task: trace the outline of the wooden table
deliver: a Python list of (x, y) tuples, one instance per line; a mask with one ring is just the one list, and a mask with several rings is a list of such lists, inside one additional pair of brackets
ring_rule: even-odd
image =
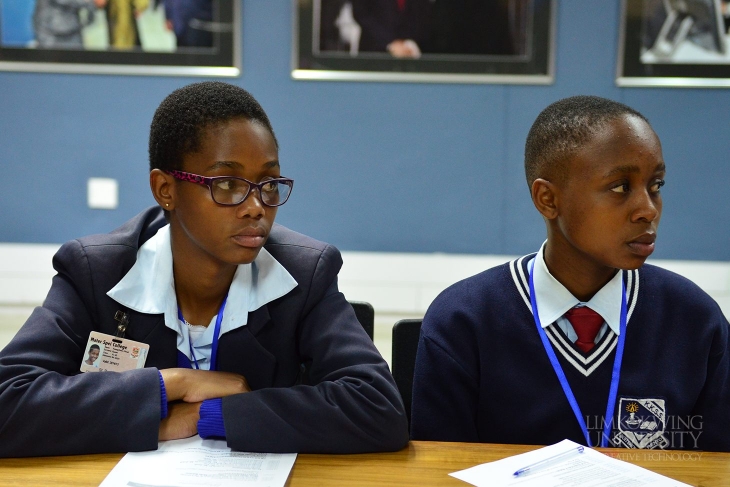
[[(367, 486), (403, 486), (407, 487), (450, 486), (454, 487), (470, 485), (447, 476), (448, 473), (531, 450), (537, 446), (455, 443), (414, 441), (406, 448), (398, 452), (354, 455), (329, 455), (299, 454), (286, 486), (292, 487)], [(101, 454), (76, 456), (15, 459), (0, 459), (0, 484), (4, 487), (30, 487), (37, 486), (70, 487), (97, 486), (121, 458), (123, 454)], [(707, 487), (714, 486), (730, 486), (730, 453), (609, 449), (598, 449), (603, 452), (691, 485)]]

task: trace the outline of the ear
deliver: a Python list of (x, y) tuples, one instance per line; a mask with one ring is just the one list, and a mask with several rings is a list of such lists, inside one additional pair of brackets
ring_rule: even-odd
[(153, 196), (157, 202), (164, 210), (171, 211), (175, 208), (175, 182), (174, 177), (159, 169), (153, 169), (150, 173), (150, 186)]
[(535, 206), (545, 219), (550, 220), (555, 219), (558, 215), (558, 189), (556, 185), (549, 181), (544, 179), (538, 178), (533, 183), (531, 189), (531, 194), (533, 202)]

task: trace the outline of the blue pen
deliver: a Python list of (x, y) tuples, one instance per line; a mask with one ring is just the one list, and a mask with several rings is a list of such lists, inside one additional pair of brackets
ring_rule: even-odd
[(544, 459), (519, 469), (514, 473), (514, 476), (519, 476), (523, 475), (540, 468), (546, 465), (563, 459), (576, 453), (583, 453), (584, 449), (584, 446), (579, 446), (566, 451)]

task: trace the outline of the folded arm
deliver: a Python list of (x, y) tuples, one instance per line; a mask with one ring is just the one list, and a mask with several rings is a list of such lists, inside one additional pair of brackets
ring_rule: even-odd
[(319, 292), (310, 293), (299, 326), (299, 354), (308, 365), (309, 383), (286, 388), (268, 388), (224, 398), (222, 402), (227, 439), (230, 446), (243, 451), (349, 453), (396, 450), (402, 448), (408, 442), (407, 423), (400, 396), (386, 364), (359, 323), (350, 305), (337, 289), (336, 274), (339, 267), (339, 252), (328, 246), (322, 254), (312, 279), (322, 284)]

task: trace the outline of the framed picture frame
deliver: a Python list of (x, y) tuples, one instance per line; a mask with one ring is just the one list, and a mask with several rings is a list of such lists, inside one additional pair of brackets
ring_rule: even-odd
[(52, 0), (0, 0), (0, 71), (15, 71), (108, 74), (235, 77), (241, 74), (241, 0), (191, 0), (185, 4), (167, 0), (91, 0), (74, 2), (84, 6), (77, 8), (60, 8)]
[(538, 84), (551, 84), (554, 79), (555, 31), (557, 2), (553, 0), (501, 0), (494, 2), (468, 2), (449, 0), (293, 0), (294, 16), (292, 78), (300, 80), (318, 80)]
[(616, 82), (618, 86), (713, 87), (730, 87), (730, 38), (727, 31), (730, 26), (730, 0), (622, 0), (621, 11), (621, 24)]

